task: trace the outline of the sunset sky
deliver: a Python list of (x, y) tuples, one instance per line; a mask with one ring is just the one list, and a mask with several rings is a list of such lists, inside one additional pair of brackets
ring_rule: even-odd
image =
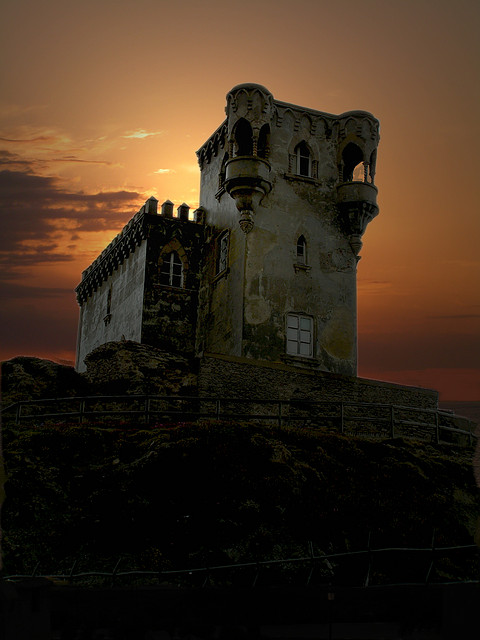
[(480, 180), (480, 3), (476, 0), (366, 0), (334, 2), (319, 0), (244, 0), (240, 3), (212, 0), (135, 0), (3, 0), (0, 29), (1, 64), (0, 75), (0, 216), (0, 360), (25, 354), (74, 363), (78, 308), (73, 291), (83, 271), (150, 195), (179, 204), (198, 205), (199, 172), (195, 152), (224, 119), (225, 94), (237, 83), (253, 82), (265, 85), (276, 99), (336, 114), (357, 108), (372, 112), (381, 122), (376, 181), (379, 191), (380, 215), (367, 227), (358, 274), (359, 375), (438, 389), (443, 400), (480, 400), (480, 216), (478, 192)]

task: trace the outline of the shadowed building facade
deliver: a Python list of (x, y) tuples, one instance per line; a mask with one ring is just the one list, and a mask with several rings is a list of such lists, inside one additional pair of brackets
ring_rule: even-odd
[(84, 357), (100, 344), (125, 338), (191, 357), (215, 354), (263, 362), (281, 363), (303, 369), (355, 376), (357, 371), (356, 302), (356, 270), (364, 232), (369, 221), (378, 214), (374, 181), (379, 123), (369, 112), (357, 111), (334, 115), (278, 101), (262, 85), (242, 84), (227, 94), (226, 119), (197, 152), (201, 173), (200, 206), (190, 218), (187, 205), (181, 205), (174, 217), (172, 202), (164, 202), (159, 211), (157, 201), (151, 197), (114, 240), (84, 273), (76, 290), (80, 313), (76, 368), (82, 371)]

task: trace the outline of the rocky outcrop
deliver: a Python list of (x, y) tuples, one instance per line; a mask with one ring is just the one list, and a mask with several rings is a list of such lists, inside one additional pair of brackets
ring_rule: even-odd
[(193, 366), (189, 360), (181, 356), (146, 345), (130, 341), (105, 343), (86, 356), (85, 363), (87, 368), (84, 376), (90, 386), (92, 394), (158, 394), (162, 395), (177, 394), (189, 395), (196, 393), (196, 375), (192, 372)]
[(6, 407), (18, 401), (45, 398), (59, 398), (87, 394), (86, 380), (72, 367), (56, 363), (52, 361), (34, 357), (19, 356), (1, 363), (1, 390), (2, 406)]
[(1, 388), (2, 404), (4, 408), (21, 400), (70, 397), (90, 395), (153, 394), (165, 395), (174, 394), (195, 394), (197, 380), (192, 362), (184, 357), (131, 341), (108, 342), (93, 351), (85, 358), (87, 369), (85, 373), (77, 373), (74, 368), (39, 358), (22, 356), (16, 357), (1, 364)]

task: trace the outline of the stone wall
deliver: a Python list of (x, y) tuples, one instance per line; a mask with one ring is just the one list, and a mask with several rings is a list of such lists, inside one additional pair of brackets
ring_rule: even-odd
[(200, 396), (217, 396), (224, 397), (281, 400), (301, 399), (381, 403), (432, 409), (436, 409), (438, 405), (438, 395), (437, 391), (317, 371), (305, 370), (285, 364), (265, 362), (254, 362), (245, 358), (205, 354), (200, 362), (198, 386)]
[[(155, 215), (148, 217), (148, 234), (142, 320), (141, 342), (174, 353), (190, 356), (194, 354), (197, 318), (198, 294), (204, 245), (205, 227), (192, 221)], [(160, 284), (160, 275), (163, 259), (172, 251), (176, 251), (183, 265), (183, 280), (182, 287)]]
[(144, 292), (145, 268), (145, 260), (147, 243), (144, 239), (141, 245), (131, 252), (125, 260), (102, 281), (83, 303), (80, 309), (79, 332), (77, 344), (76, 368), (81, 372), (85, 370), (84, 360), (87, 354), (99, 346), (108, 342), (124, 339), (141, 342), (143, 296)]

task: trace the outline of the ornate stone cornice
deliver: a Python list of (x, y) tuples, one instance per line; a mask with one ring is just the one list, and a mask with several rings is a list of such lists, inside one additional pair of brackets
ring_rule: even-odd
[[(333, 138), (342, 141), (352, 132), (361, 138), (367, 138), (377, 144), (379, 140), (379, 121), (369, 112), (361, 110), (348, 111), (337, 115), (273, 99), (270, 95), (271, 99), (268, 110), (271, 115), (272, 123), (279, 127), (283, 127), (286, 116), (289, 112), (294, 121), (293, 131), (298, 131), (302, 122), (309, 122), (310, 135), (320, 138)], [(228, 133), (228, 117), (196, 152), (200, 168), (201, 169), (226, 148)], [(233, 111), (236, 104), (235, 97), (231, 91), (227, 96)]]
[(219, 152), (225, 148), (227, 139), (227, 120), (225, 120), (217, 129), (199, 149), (196, 153), (200, 169), (202, 169), (205, 164), (209, 164), (212, 158), (218, 155)]
[(82, 279), (79, 285), (75, 288), (78, 304), (83, 304), (90, 295), (111, 275), (146, 238), (148, 233), (148, 226), (146, 222), (145, 206), (143, 206), (131, 219), (122, 230), (82, 274)]

